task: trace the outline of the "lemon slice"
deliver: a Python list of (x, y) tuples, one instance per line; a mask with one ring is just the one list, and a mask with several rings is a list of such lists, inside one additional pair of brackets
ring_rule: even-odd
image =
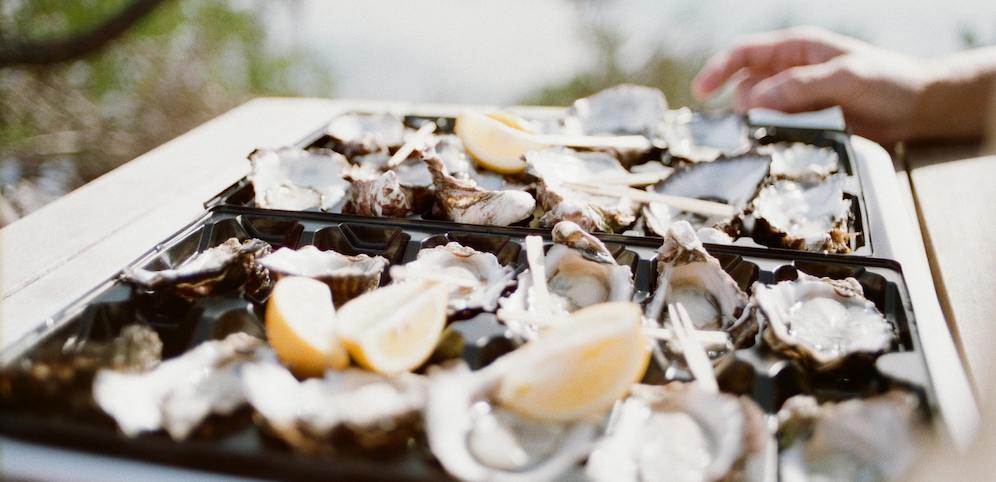
[(332, 303), (331, 293), (327, 285), (312, 278), (290, 276), (280, 279), (274, 286), (265, 310), (265, 326), (268, 339), (278, 358), (295, 373), (301, 376), (320, 376), (328, 369), (343, 369), (349, 364), (348, 352), (335, 335), (335, 310)]
[(630, 386), (642, 377), (649, 362), (649, 347), (641, 328), (642, 314), (638, 305), (630, 302), (609, 302), (590, 306), (574, 312), (567, 321), (512, 354), (511, 365), (499, 384), (496, 397), (503, 405), (522, 414), (541, 420), (567, 421), (605, 412), (615, 401), (625, 396)]
[(484, 168), (504, 174), (512, 174), (521, 173), (527, 165), (522, 157), (527, 151), (543, 148), (545, 144), (534, 140), (532, 134), (509, 126), (522, 124), (510, 116), (502, 115), (497, 119), (481, 113), (468, 111), (459, 115), (456, 119), (454, 130), (463, 143), (468, 153)]
[(426, 361), (433, 351), (441, 335), (446, 319), (449, 286), (423, 281), (408, 281), (395, 284), (366, 293), (350, 301), (341, 307), (337, 315), (340, 336), (350, 354), (359, 365), (378, 373), (391, 374), (413, 370)]
[(487, 116), (517, 130), (532, 134), (538, 134), (528, 121), (521, 117), (507, 112), (493, 112), (487, 114)]

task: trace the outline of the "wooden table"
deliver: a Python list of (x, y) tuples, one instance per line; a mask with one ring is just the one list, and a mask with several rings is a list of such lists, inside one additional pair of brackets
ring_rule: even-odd
[[(44, 327), (51, 316), (203, 212), (203, 202), (248, 173), (247, 154), (256, 147), (292, 144), (339, 112), (358, 109), (418, 110), (416, 105), (310, 99), (260, 98), (247, 103), (138, 158), (0, 230), (0, 350)], [(977, 374), (991, 369), (994, 356), (988, 344), (996, 340), (996, 327), (992, 326), (994, 273), (992, 209), (993, 169), (993, 159), (933, 165), (928, 150), (915, 151), (907, 158), (913, 170), (907, 170), (902, 157), (895, 164), (879, 146), (855, 137), (855, 145), (870, 158), (862, 160), (863, 169), (874, 170), (887, 201), (879, 214), (883, 222), (895, 224), (889, 231), (904, 234), (887, 241), (903, 266), (908, 282), (913, 276), (924, 280), (911, 288), (911, 298), (924, 300), (916, 308), (918, 316), (933, 320), (920, 333), (946, 339), (946, 329), (933, 293), (931, 266), (952, 331), (959, 335), (965, 358)], [(952, 376), (933, 377), (952, 398), (965, 399), (959, 414), (945, 414), (945, 419), (961, 428), (975, 423), (975, 406), (958, 367), (949, 367)], [(935, 355), (945, 363), (958, 356), (942, 347)], [(916, 226), (921, 224), (928, 247), (925, 252)], [(963, 255), (988, 252), (982, 259)], [(976, 197), (970, 199), (966, 191), (971, 187)], [(979, 224), (966, 221), (976, 215)], [(964, 235), (963, 226), (974, 226)]]

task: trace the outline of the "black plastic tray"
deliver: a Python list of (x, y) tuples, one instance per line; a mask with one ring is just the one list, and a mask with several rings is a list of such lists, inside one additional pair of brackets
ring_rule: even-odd
[[(268, 437), (252, 424), (248, 407), (229, 417), (211, 417), (206, 427), (185, 442), (175, 442), (162, 432), (131, 439), (119, 434), (112, 420), (97, 410), (74, 410), (65, 394), (51, 393), (23, 400), (0, 398), (0, 434), (32, 441), (214, 471), (268, 478), (438, 480), (448, 477), (418, 438), (408, 452), (386, 456), (344, 454), (329, 458), (301, 455)], [(805, 392), (826, 401), (871, 395), (899, 386), (917, 394), (927, 415), (937, 412), (930, 379), (911, 379), (902, 373), (887, 373), (885, 366), (925, 366), (916, 323), (900, 267), (890, 260), (852, 256), (832, 256), (732, 246), (706, 245), (728, 273), (746, 290), (754, 281), (769, 283), (793, 277), (799, 271), (833, 278), (854, 277), (863, 285), (867, 297), (897, 326), (900, 336), (894, 352), (882, 356), (876, 366), (837, 377), (815, 376), (797, 363), (775, 356), (764, 347), (759, 335), (753, 347), (741, 350), (718, 376), (722, 390), (752, 397), (767, 413), (774, 413), (788, 397)], [(518, 267), (525, 264), (524, 234), (539, 234), (549, 239), (549, 231), (524, 228), (488, 228), (450, 223), (362, 217), (317, 213), (283, 213), (249, 208), (215, 207), (131, 264), (159, 269), (178, 265), (201, 251), (231, 238), (259, 238), (278, 246), (298, 247), (309, 244), (347, 254), (383, 255), (395, 264), (413, 260), (420, 249), (453, 240), (495, 254), (502, 263)], [(107, 340), (129, 323), (149, 323), (164, 340), (164, 357), (179, 354), (206, 340), (220, 338), (236, 330), (262, 334), (261, 304), (235, 294), (206, 297), (176, 312), (166, 313), (135, 296), (131, 287), (114, 278), (101, 285), (5, 352), (4, 366), (59, 350), (69, 338)], [(492, 313), (480, 313), (452, 323), (465, 339), (463, 358), (473, 367), (481, 367), (514, 347)], [(638, 299), (646, 299), (656, 280), (654, 257), (660, 240), (616, 235), (599, 235), (619, 262), (633, 269)], [(666, 376), (653, 362), (643, 382), (660, 384)], [(884, 358), (901, 358), (894, 363), (882, 364)]]
[[(848, 224), (848, 231), (855, 234), (850, 243), (851, 252), (847, 255), (888, 257), (888, 253), (883, 253), (873, 242), (879, 227), (870, 225), (867, 204), (862, 181), (854, 162), (855, 156), (847, 133), (842, 131), (809, 129), (778, 126), (750, 125), (751, 134), (756, 143), (763, 145), (778, 142), (800, 142), (823, 147), (831, 147), (837, 152), (841, 165), (841, 173), (847, 176), (844, 188), (844, 196), (851, 200), (851, 213)], [(254, 200), (255, 195), (252, 184), (247, 178), (242, 178), (205, 203), (206, 208), (222, 205), (245, 207), (255, 207)], [(413, 114), (404, 116), (405, 125), (415, 129), (427, 120), (437, 123), (437, 133), (451, 133), (456, 119), (450, 115)], [(324, 127), (300, 139), (294, 146), (301, 148), (319, 148), (332, 146), (332, 139), (326, 135)], [(763, 246), (766, 241), (746, 236), (735, 239), (734, 245), (795, 252), (785, 248)], [(422, 219), (419, 215), (409, 219)]]

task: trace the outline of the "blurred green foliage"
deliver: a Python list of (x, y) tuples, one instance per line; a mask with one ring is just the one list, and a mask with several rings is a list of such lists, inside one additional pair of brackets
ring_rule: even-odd
[[(0, 68), (0, 163), (17, 162), (24, 178), (31, 176), (32, 167), (53, 160), (69, 160), (76, 168), (83, 183), (130, 159), (257, 95), (331, 95), (333, 80), (328, 70), (300, 50), (273, 47), (263, 22), (272, 11), (293, 7), (293, 1), (178, 0), (165, 2), (107, 47), (80, 60), (50, 66)], [(5, 39), (40, 40), (64, 37), (93, 27), (128, 3), (124, 0), (0, 0), (0, 31)]]

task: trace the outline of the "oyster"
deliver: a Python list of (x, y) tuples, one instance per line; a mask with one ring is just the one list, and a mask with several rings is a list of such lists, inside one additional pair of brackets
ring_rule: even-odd
[(529, 193), (519, 190), (505, 190), (491, 191), (481, 188), (472, 180), (459, 179), (449, 175), (442, 161), (438, 156), (430, 154), (424, 158), (431, 172), (439, 205), (449, 219), (461, 223), (500, 226), (506, 226), (531, 218), (536, 202)]
[(122, 275), (123, 279), (148, 291), (155, 292), (170, 288), (179, 296), (189, 298), (204, 296), (216, 291), (240, 285), (249, 295), (263, 289), (270, 282), (266, 272), (257, 268), (254, 264), (255, 259), (268, 255), (271, 251), (270, 244), (255, 238), (240, 242), (237, 238), (230, 238), (223, 243), (200, 253), (175, 268), (160, 270), (151, 270), (140, 268), (126, 269)]
[(541, 242), (532, 244), (527, 238), (527, 254), (530, 268), (519, 275), (517, 289), (507, 297), (500, 300), (501, 309), (497, 317), (508, 326), (511, 332), (520, 338), (528, 340), (536, 337), (565, 314), (587, 306), (608, 301), (628, 301), (632, 296), (634, 288), (632, 273), (628, 266), (620, 266), (602, 242), (571, 221), (562, 221), (552, 228), (553, 245), (546, 254), (542, 254)]
[[(681, 303), (687, 310), (694, 326), (699, 330), (722, 331), (728, 334), (733, 347), (738, 348), (751, 345), (758, 331), (758, 325), (748, 305), (748, 296), (723, 268), (718, 260), (706, 251), (690, 224), (681, 220), (672, 225), (658, 252), (657, 259), (658, 278), (656, 292), (647, 314), (652, 318), (658, 318), (665, 305)], [(710, 351), (713, 358), (728, 352), (728, 346), (726, 351)]]
[(565, 148), (549, 148), (525, 153), (527, 173), (539, 179), (537, 199), (545, 213), (539, 221), (542, 226), (550, 227), (561, 221), (573, 221), (588, 231), (614, 232), (625, 228), (635, 221), (638, 204), (629, 199), (589, 194), (571, 188), (569, 183), (593, 183), (606, 176), (623, 175), (629, 174), (615, 157), (605, 153), (589, 152), (579, 152)]
[(423, 376), (406, 373), (391, 378), (360, 370), (328, 371), (323, 378), (312, 378), (300, 382), (285, 367), (272, 360), (263, 360), (245, 366), (242, 371), (242, 389), (248, 402), (260, 416), (259, 422), (270, 431), (289, 445), (305, 453), (318, 453), (333, 449), (337, 445), (359, 447), (364, 450), (402, 448), (417, 431), (426, 397), (426, 382)]
[(752, 203), (750, 214), (744, 216), (744, 224), (752, 233), (755, 240), (762, 244), (816, 252), (845, 253), (850, 251), (847, 223), (850, 213), (851, 201), (845, 198), (843, 189), (846, 179), (842, 176), (834, 176), (824, 182), (813, 185), (802, 184), (792, 181), (778, 181), (762, 189)]
[(693, 112), (686, 108), (669, 112), (668, 118), (664, 125), (662, 136), (667, 145), (668, 151), (672, 156), (694, 162), (711, 162), (722, 156), (735, 156), (748, 152), (752, 146), (747, 125), (742, 116), (730, 113), (707, 113)]
[(869, 481), (902, 480), (918, 457), (920, 432), (917, 398), (909, 393), (895, 390), (884, 394), (868, 398), (821, 404), (811, 397), (802, 395), (789, 398), (778, 413), (779, 425), (779, 479), (787, 482), (835, 480), (852, 480)]
[(255, 204), (259, 207), (272, 209), (301, 210), (317, 208), (324, 210), (331, 210), (343, 199), (349, 186), (348, 181), (344, 177), (350, 167), (345, 157), (338, 153), (327, 149), (304, 150), (288, 147), (277, 149), (258, 149), (249, 155), (252, 168), (249, 177), (253, 185), (255, 196)]
[(448, 244), (420, 250), (415, 260), (404, 265), (392, 267), (391, 276), (395, 281), (423, 278), (437, 280), (450, 284), (449, 308), (450, 314), (468, 310), (478, 310), (493, 311), (497, 306), (498, 298), (506, 288), (514, 284), (511, 267), (500, 265), (495, 254), (478, 251), (454, 242)]
[(838, 154), (833, 148), (816, 146), (802, 143), (778, 143), (766, 146), (772, 158), (771, 169), (771, 175), (778, 179), (785, 179), (811, 183), (818, 182), (837, 172), (840, 167)]
[(568, 123), (576, 123), (582, 133), (588, 135), (608, 135), (630, 134), (652, 136), (657, 132), (667, 113), (668, 104), (664, 95), (659, 89), (630, 84), (622, 84), (601, 91), (591, 96), (576, 100), (568, 111)]
[(510, 354), (482, 369), (473, 373), (461, 362), (448, 367), (437, 367), (430, 371), (430, 385), (425, 413), (426, 432), (431, 450), (445, 469), (452, 475), (462, 480), (473, 481), (551, 480), (570, 470), (585, 454), (598, 429), (591, 422), (543, 422), (527, 418), (506, 410), (491, 402), (503, 377), (510, 367)]
[[(732, 206), (739, 211), (745, 208), (758, 191), (759, 187), (768, 174), (771, 157), (756, 155), (745, 155), (737, 157), (721, 159), (713, 162), (695, 164), (678, 169), (667, 178), (654, 186), (654, 191), (663, 194), (721, 202)], [(686, 220), (697, 227), (713, 227), (725, 231), (731, 231), (733, 218), (712, 217), (708, 218), (688, 213), (664, 204), (650, 203), (642, 209), (647, 228), (653, 233), (662, 236), (666, 234), (671, 223), (681, 219)]]
[(385, 257), (362, 254), (354, 256), (347, 256), (332, 250), (323, 251), (312, 245), (306, 245), (296, 250), (282, 248), (260, 259), (258, 263), (275, 275), (275, 280), (285, 276), (304, 276), (314, 278), (329, 285), (335, 305), (340, 306), (363, 293), (374, 289), (380, 285), (382, 274), (389, 262)]
[(634, 385), (630, 396), (618, 408), (607, 434), (598, 441), (586, 465), (586, 474), (595, 481), (687, 481), (741, 480), (747, 474), (757, 474), (763, 469), (761, 456), (766, 440), (766, 426), (762, 410), (749, 398), (705, 391), (693, 384), (675, 382), (664, 386)]
[(365, 216), (382, 217), (407, 217), (415, 212), (414, 201), (414, 196), (403, 188), (396, 173), (391, 170), (378, 175), (354, 179), (350, 191), (349, 212)]
[(229, 415), (241, 406), (245, 400), (240, 384), (239, 371), (244, 362), (254, 359), (264, 341), (243, 333), (235, 333), (220, 341), (207, 341), (179, 357), (165, 361), (149, 371), (138, 373), (125, 373), (105, 369), (98, 372), (93, 382), (93, 395), (98, 406), (115, 420), (124, 434), (132, 438), (143, 432), (165, 429), (175, 441), (184, 439), (210, 414)]
[(333, 141), (333, 149), (350, 158), (355, 156), (373, 153), (386, 153), (389, 149), (399, 147), (404, 143), (405, 127), (402, 119), (392, 114), (387, 113), (371, 114), (352, 113), (339, 116), (332, 120), (326, 129), (326, 133)]
[(890, 348), (896, 339), (895, 328), (863, 294), (862, 286), (853, 278), (838, 280), (814, 277), (800, 272), (797, 279), (784, 281), (771, 285), (756, 282), (753, 288), (754, 303), (766, 324), (763, 338), (771, 348), (786, 356), (799, 359), (821, 372), (842, 366), (847, 359), (855, 356), (874, 357)]

